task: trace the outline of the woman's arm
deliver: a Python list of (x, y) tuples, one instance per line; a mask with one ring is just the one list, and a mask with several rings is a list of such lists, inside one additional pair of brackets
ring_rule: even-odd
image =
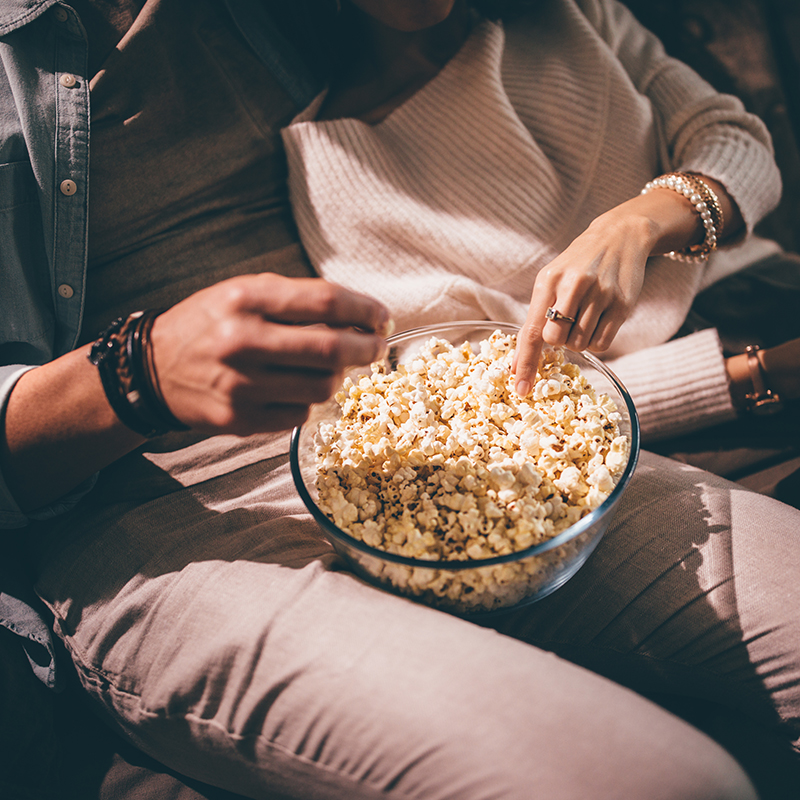
[[(761, 119), (747, 113), (738, 98), (720, 94), (685, 64), (667, 55), (659, 39), (637, 22), (631, 11), (615, 0), (577, 0), (585, 16), (613, 52), (635, 89), (651, 104), (657, 145), (664, 171), (673, 169), (700, 174), (718, 196), (725, 222), (720, 241), (727, 241), (752, 228), (777, 203), (780, 195), (780, 177), (775, 164), (769, 134)], [(689, 201), (666, 188), (635, 197), (599, 216), (537, 277), (517, 359), (517, 388), (524, 393), (534, 379), (542, 342), (602, 352), (608, 349), (623, 322), (631, 315), (642, 287), (648, 257), (673, 250), (679, 251), (699, 242), (703, 236), (699, 220)], [(545, 319), (549, 307), (576, 319), (576, 324)]]
[[(385, 346), (382, 338), (389, 324), (387, 311), (376, 301), (319, 279), (291, 279), (272, 274), (239, 276), (198, 292), (157, 317), (152, 333), (154, 362), (165, 403), (180, 421), (201, 432), (245, 434), (286, 429), (305, 420), (310, 405), (328, 398), (338, 386), (346, 366), (368, 363), (381, 355)], [(145, 442), (144, 438), (123, 425), (109, 405), (96, 367), (88, 359), (89, 347), (83, 347), (22, 375), (12, 391), (6, 409), (0, 456), (0, 465), (18, 505), (28, 512), (58, 499), (100, 469)]]
[[(784, 401), (800, 399), (800, 339), (794, 339), (773, 347), (755, 351), (753, 357), (757, 359), (765, 386), (776, 396)], [(733, 406), (740, 411), (747, 410), (750, 406), (750, 397), (755, 392), (750, 362), (752, 357), (745, 353), (726, 358), (726, 367)]]
[[(659, 188), (632, 198), (601, 215), (555, 259), (537, 275), (527, 318), (520, 332), (514, 366), (517, 392), (523, 396), (528, 394), (534, 382), (543, 344), (562, 345), (577, 351), (587, 349), (600, 353), (608, 348), (637, 301), (643, 283), (647, 259), (651, 256), (685, 249), (704, 240), (704, 229), (700, 218), (691, 202), (678, 192), (665, 188)], [(743, 220), (735, 202), (719, 182), (703, 178), (718, 198), (725, 224), (720, 236), (721, 241), (734, 237), (742, 230)], [(545, 316), (549, 307), (575, 320), (574, 324), (564, 320), (550, 320)]]

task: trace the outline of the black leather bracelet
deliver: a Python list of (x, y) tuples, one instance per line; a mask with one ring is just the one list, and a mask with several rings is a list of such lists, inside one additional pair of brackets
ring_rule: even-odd
[(121, 354), (124, 350), (125, 328), (130, 319), (122, 317), (115, 319), (111, 324), (91, 346), (88, 359), (97, 367), (108, 402), (117, 416), (127, 427), (144, 436), (151, 434), (151, 428), (142, 424), (136, 415), (131, 405), (126, 398), (119, 374)]
[(132, 372), (132, 383), (138, 395), (129, 398), (139, 414), (151, 423), (154, 429), (164, 433), (169, 431), (190, 430), (172, 414), (161, 394), (158, 379), (152, 357), (152, 349), (150, 345), (150, 333), (156, 318), (162, 310), (149, 310), (142, 313), (128, 333), (126, 345)]
[(147, 438), (152, 438), (174, 430), (190, 429), (171, 414), (162, 397), (153, 390), (154, 372), (149, 344), (149, 332), (160, 311), (150, 310), (117, 318), (90, 348), (89, 359), (98, 369), (105, 393), (111, 407), (122, 423), (135, 432)]

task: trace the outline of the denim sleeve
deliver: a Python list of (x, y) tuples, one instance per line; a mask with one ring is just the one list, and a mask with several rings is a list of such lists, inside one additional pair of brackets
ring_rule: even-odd
[(0, 592), (0, 625), (15, 633), (34, 674), (49, 688), (58, 690), (60, 686), (56, 669), (56, 655), (54, 643), (46, 619), (46, 613), (39, 609), (40, 603), (27, 586), (21, 591), (15, 590), (20, 582), (13, 574), (18, 565), (14, 562), (4, 561), (0, 566), (0, 584), (3, 588)]
[[(55, 648), (46, 620), (47, 613), (32, 591), (30, 581), (26, 580), (21, 564), (15, 554), (15, 541), (0, 538), (0, 624), (17, 635), (34, 674), (48, 687), (58, 689)], [(26, 513), (21, 510), (10, 493), (4, 476), (0, 472), (0, 529), (14, 529), (28, 525), (30, 521), (51, 518), (75, 505), (92, 487), (96, 481), (96, 475), (90, 478), (66, 496), (31, 513)], [(0, 367), (0, 421), (4, 416), (8, 398), (18, 379), (33, 367), (20, 365)]]

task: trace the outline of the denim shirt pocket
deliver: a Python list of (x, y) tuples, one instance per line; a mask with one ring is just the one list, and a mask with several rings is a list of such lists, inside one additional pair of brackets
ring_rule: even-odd
[(31, 165), (26, 161), (0, 164), (0, 322), (0, 364), (40, 364), (52, 359), (55, 322), (52, 302), (50, 273), (44, 239), (38, 190)]

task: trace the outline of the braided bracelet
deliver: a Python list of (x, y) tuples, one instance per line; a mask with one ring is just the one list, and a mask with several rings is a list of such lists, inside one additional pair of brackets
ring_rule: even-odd
[(648, 182), (640, 193), (645, 194), (657, 188), (666, 188), (678, 192), (689, 200), (700, 217), (704, 227), (704, 238), (701, 243), (693, 245), (682, 251), (671, 251), (665, 255), (673, 260), (693, 262), (704, 262), (717, 247), (724, 225), (723, 213), (717, 195), (703, 179), (693, 174), (675, 172), (660, 176)]
[(160, 435), (170, 431), (190, 429), (172, 414), (162, 397), (152, 358), (150, 334), (154, 322), (161, 310), (147, 310), (116, 319), (90, 348), (89, 359), (98, 368), (104, 390), (109, 403), (117, 416), (128, 428), (148, 438)]

